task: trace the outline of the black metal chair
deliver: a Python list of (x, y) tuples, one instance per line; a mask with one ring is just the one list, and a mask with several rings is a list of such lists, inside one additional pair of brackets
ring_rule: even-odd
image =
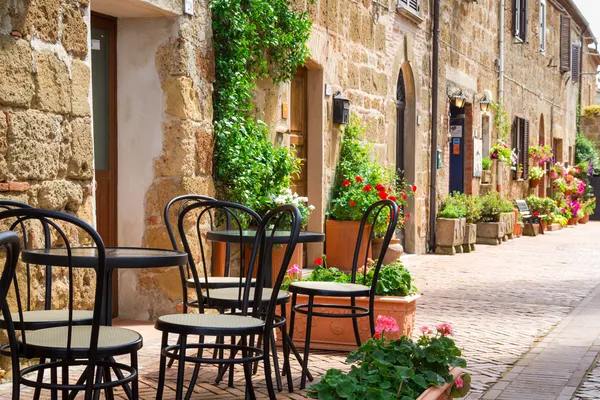
[[(296, 207), (289, 205), (271, 210), (260, 222), (256, 234), (245, 276), (238, 289), (239, 303), (234, 304), (238, 311), (232, 314), (204, 314), (204, 304), (211, 304), (209, 299), (204, 300), (204, 294), (200, 287), (200, 280), (193, 256), (189, 257), (192, 274), (195, 284), (200, 314), (178, 314), (161, 316), (154, 327), (163, 332), (157, 399), (162, 399), (167, 358), (178, 358), (177, 390), (176, 400), (182, 399), (184, 390), (183, 383), (185, 362), (192, 362), (196, 365), (185, 399), (191, 398), (197, 377), (196, 369), (202, 364), (230, 365), (243, 364), (246, 383), (246, 398), (255, 399), (252, 381), (252, 364), (257, 361), (263, 361), (268, 392), (271, 399), (276, 399), (271, 374), (270, 355), (279, 289), (286, 273), (286, 267), (290, 261), (298, 239), (301, 225), (301, 215)], [(188, 214), (195, 210), (200, 211), (196, 221), (201, 221), (214, 211), (218, 210), (223, 213), (220, 221), (224, 221), (224, 215), (228, 216), (234, 228), (239, 231), (240, 243), (240, 265), (244, 263), (243, 228), (239, 213), (253, 215), (252, 211), (238, 204), (219, 201), (206, 201), (189, 205), (180, 214), (178, 224), (179, 233), (182, 239), (185, 251), (192, 255), (191, 246), (186, 234), (185, 220)], [(268, 302), (263, 301), (265, 259), (272, 246), (272, 239), (283, 218), (287, 218), (291, 225), (287, 247), (279, 273), (271, 290)], [(232, 343), (204, 343), (203, 338), (208, 335), (219, 337), (233, 337)], [(174, 345), (168, 345), (168, 333), (180, 335), (181, 341)], [(217, 349), (210, 358), (204, 358), (203, 349)], [(261, 334), (264, 338), (262, 346), (256, 346), (253, 339)], [(188, 344), (188, 336), (200, 336), (199, 343)], [(187, 349), (198, 349), (197, 357), (187, 355)], [(256, 268), (257, 276), (255, 288), (250, 281)], [(207, 258), (201, 250), (200, 262), (205, 266)], [(221, 350), (228, 350), (230, 354), (226, 357)], [(204, 247), (201, 239), (199, 246), (203, 251)]]
[[(205, 291), (210, 289), (231, 288), (238, 288), (245, 278), (240, 270), (240, 276), (236, 277), (230, 275), (231, 247), (229, 243), (225, 244), (224, 276), (214, 276), (214, 268), (216, 263), (215, 256), (216, 245), (213, 242), (212, 247), (210, 268), (204, 267), (204, 277), (200, 281), (200, 288)], [(208, 196), (198, 195), (182, 195), (172, 199), (165, 207), (163, 215), (168, 234), (174, 250), (178, 250), (182, 239), (178, 237), (176, 226), (180, 213), (188, 206), (199, 202), (215, 200), (214, 198)], [(195, 283), (190, 270), (189, 263), (179, 267), (181, 277), (183, 298), (183, 305), (184, 313), (186, 313), (189, 307), (198, 308), (197, 299), (189, 299), (188, 289), (195, 289)], [(249, 210), (247, 210), (248, 215), (257, 225), (261, 219), (259, 215)], [(209, 212), (210, 229), (214, 231), (216, 221)], [(225, 215), (225, 229), (230, 229), (231, 222)], [(252, 279), (253, 286), (256, 279)]]
[[(71, 215), (58, 212), (27, 208), (7, 210), (0, 212), (0, 222), (15, 220), (9, 229), (14, 230), (21, 228), (25, 233), (36, 229), (36, 224), (42, 227), (47, 227), (54, 243), (60, 243), (69, 260), (66, 268), (66, 279), (68, 286), (67, 320), (65, 324), (46, 327), (31, 331), (26, 330), (25, 324), (15, 324), (9, 305), (5, 305), (2, 311), (8, 333), (13, 369), (13, 399), (19, 399), (19, 385), (53, 391), (53, 395), (58, 391), (63, 392), (63, 398), (75, 397), (79, 391), (84, 391), (86, 400), (99, 396), (101, 390), (105, 390), (108, 398), (112, 397), (112, 388), (119, 386), (127, 387), (128, 397), (133, 400), (138, 398), (137, 352), (142, 346), (142, 338), (137, 332), (123, 328), (100, 325), (103, 311), (106, 276), (105, 247), (99, 235), (90, 225)], [(97, 260), (93, 317), (90, 325), (78, 325), (73, 307), (75, 294), (74, 279), (76, 265), (73, 264), (71, 240), (66, 232), (73, 236), (73, 239), (91, 243), (96, 249)], [(14, 282), (18, 321), (24, 321), (24, 308), (20, 297), (18, 279), (15, 274)], [(43, 371), (51, 370), (54, 377), (58, 370), (62, 370), (62, 380), (59, 384), (53, 378), (50, 384), (39, 379)], [(76, 383), (69, 382), (69, 371), (70, 367), (84, 367), (84, 372)], [(19, 360), (21, 356), (31, 359), (41, 359), (20, 371)], [(115, 362), (113, 357), (128, 354), (131, 358), (131, 366)], [(38, 372), (36, 381), (30, 380), (26, 375)], [(117, 378), (112, 380), (112, 371)], [(22, 228), (24, 224), (28, 225), (26, 229)], [(48, 363), (46, 359), (54, 360)]]
[[(44, 309), (37, 309), (35, 304), (32, 304), (32, 287), (34, 283), (31, 278), (32, 274), (32, 266), (28, 263), (24, 263), (26, 282), (19, 289), (25, 288), (25, 296), (26, 305), (21, 317), (17, 311), (12, 314), (12, 321), (17, 331), (23, 329), (27, 331), (68, 325), (69, 315), (68, 310), (52, 310), (52, 266), (47, 265), (35, 270), (43, 269), (45, 277), (44, 294)], [(88, 310), (73, 310), (73, 324), (78, 325), (91, 325), (93, 317), (93, 312)], [(33, 209), (27, 204), (10, 200), (0, 200), (0, 210), (23, 209)], [(24, 250), (30, 248), (30, 234), (27, 230), (25, 222), (21, 221), (14, 228), (20, 232)], [(40, 224), (42, 229), (43, 243), (46, 248), (50, 248), (51, 244), (50, 230), (48, 225), (42, 220)], [(0, 355), (11, 357), (10, 344), (0, 345)], [(7, 324), (4, 317), (0, 315), (0, 330), (7, 330)], [(35, 400), (40, 399), (40, 388), (36, 388), (33, 398)], [(56, 382), (56, 373), (52, 370), (52, 380)], [(43, 381), (43, 373), (39, 372), (38, 380)], [(44, 363), (45, 358), (39, 362)], [(24, 297), (19, 292), (20, 298)], [(58, 396), (54, 392), (53, 397)]]
[[(332, 318), (352, 318), (354, 331), (357, 344), (360, 347), (361, 341), (358, 326), (357, 318), (364, 317), (369, 317), (371, 335), (375, 334), (373, 309), (379, 271), (386, 252), (395, 230), (398, 218), (398, 208), (395, 202), (388, 200), (381, 200), (370, 206), (363, 216), (361, 222), (354, 254), (351, 277), (351, 283), (298, 281), (290, 284), (289, 291), (292, 295), (291, 317), (290, 324), (290, 337), (293, 337), (296, 312), (307, 315), (304, 349), (303, 367), (300, 388), (304, 388), (308, 370), (308, 357), (310, 346), (311, 325), (313, 316)], [(371, 286), (357, 283), (360, 248), (367, 224), (370, 223), (369, 236), (367, 246), (370, 247), (375, 231), (374, 221), (380, 221), (382, 218), (388, 221), (380, 256), (375, 265), (375, 269)], [(327, 296), (343, 298), (350, 298), (350, 306), (336, 304), (318, 304), (314, 302), (315, 296)], [(356, 297), (369, 297), (369, 308), (356, 306)], [(364, 255), (362, 277), (358, 282), (365, 282), (367, 271), (368, 254)], [(302, 294), (308, 296), (308, 304), (297, 304), (297, 294)], [(314, 311), (315, 308), (326, 310), (324, 311)], [(331, 308), (331, 312), (326, 311)]]
[[(9, 290), (15, 276), (18, 260), (20, 248), (20, 243), (18, 235), (13, 232), (8, 231), (0, 233), (0, 259), (4, 258), (5, 262), (0, 281), (0, 309), (4, 310), (6, 306), (6, 301)], [(13, 379), (13, 399), (19, 398), (19, 387), (18, 379)], [(14, 370), (18, 371), (20, 367), (19, 361), (17, 357), (11, 359), (13, 371)]]

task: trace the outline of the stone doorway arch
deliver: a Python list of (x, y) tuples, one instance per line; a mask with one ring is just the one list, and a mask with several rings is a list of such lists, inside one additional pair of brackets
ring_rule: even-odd
[[(417, 129), (416, 93), (415, 80), (412, 68), (409, 61), (404, 61), (401, 66), (398, 75), (396, 95), (396, 105), (397, 115), (396, 126), (395, 167), (406, 180), (410, 184), (417, 184), (417, 179), (416, 168), (418, 160), (416, 127)], [(424, 218), (424, 215), (417, 215), (416, 208), (416, 198), (411, 198), (405, 210), (405, 213), (410, 213), (411, 217), (407, 219), (402, 233), (405, 252), (410, 253), (414, 253), (418, 252), (417, 221)]]

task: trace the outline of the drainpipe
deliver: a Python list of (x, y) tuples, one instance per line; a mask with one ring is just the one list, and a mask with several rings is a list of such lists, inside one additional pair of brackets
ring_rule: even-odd
[(429, 206), (430, 212), (429, 216), (430, 244), (430, 251), (434, 251), (436, 241), (437, 193), (437, 158), (438, 136), (438, 117), (439, 79), (439, 46), (440, 34), (439, 30), (440, 20), (440, 0), (434, 0), (433, 11), (433, 32), (432, 77), (432, 124), (431, 141), (430, 164), (430, 202)]
[[(498, 103), (504, 107), (504, 53), (505, 31), (505, 0), (500, 0), (499, 11), (499, 44), (498, 79)], [(497, 161), (497, 189), (498, 193), (502, 193), (502, 164)], [(504, 123), (500, 116), (500, 126)], [(499, 136), (502, 132), (498, 132)]]

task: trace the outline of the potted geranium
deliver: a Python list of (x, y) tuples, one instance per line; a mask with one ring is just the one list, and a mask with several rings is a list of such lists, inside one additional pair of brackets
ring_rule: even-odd
[(535, 164), (540, 166), (547, 162), (551, 161), (553, 157), (553, 151), (550, 145), (546, 145), (541, 144), (537, 146), (533, 146), (529, 147), (529, 156)]
[(348, 356), (346, 362), (352, 364), (349, 372), (344, 372), (338, 369), (329, 369), (321, 378), (319, 382), (311, 385), (307, 392), (309, 398), (338, 400), (343, 399), (415, 399), (419, 400), (432, 399), (447, 400), (466, 396), (470, 389), (471, 376), (461, 370), (466, 367), (466, 361), (460, 357), (461, 351), (450, 337), (453, 333), (451, 325), (441, 324), (434, 330), (427, 327), (420, 328), (422, 333), (417, 342), (406, 336), (396, 339), (389, 340), (387, 336), (398, 331), (398, 326), (394, 318), (379, 315), (376, 321), (376, 334)]
[[(361, 219), (368, 208), (374, 203), (383, 199), (390, 199), (399, 205), (400, 213), (397, 226), (399, 230), (403, 225), (405, 218), (410, 218), (410, 214), (402, 215), (403, 209), (407, 204), (407, 198), (417, 190), (416, 186), (409, 186), (391, 170), (386, 169), (371, 161), (370, 152), (370, 147), (363, 139), (365, 128), (356, 117), (352, 117), (350, 122), (344, 129), (342, 139), (340, 157), (336, 170), (336, 178), (331, 203), (327, 211), (325, 252), (331, 265), (347, 271), (351, 270), (354, 253), (354, 246), (357, 240)], [(375, 236), (382, 236), (387, 225), (388, 211), (386, 208), (379, 216), (377, 221), (370, 221), (374, 226)], [(364, 260), (366, 255), (371, 255), (371, 249), (369, 245), (369, 234), (364, 234), (362, 240), (359, 258)]]
[[(393, 263), (382, 265), (379, 274), (374, 302), (374, 315), (383, 314), (390, 315), (400, 322), (399, 331), (393, 337), (404, 335), (411, 336), (413, 331), (415, 318), (417, 301), (420, 296), (412, 283), (412, 278), (409, 271), (405, 268), (399, 259)], [(357, 347), (351, 318), (334, 319), (314, 316), (311, 334), (311, 348), (315, 349), (338, 350), (350, 350)], [(296, 270), (289, 270), (281, 289), (285, 290), (291, 282), (296, 280), (337, 282), (346, 283), (351, 281), (351, 276), (337, 268), (328, 266), (326, 255), (314, 260), (316, 266), (314, 270), (308, 277), (302, 278), (298, 275)], [(360, 267), (357, 276), (357, 283), (371, 286), (374, 273), (374, 260), (369, 260), (366, 266)], [(305, 337), (306, 319), (304, 315), (297, 312), (293, 338), (295, 342), (303, 346), (303, 341)], [(315, 296), (314, 301), (320, 304), (338, 304), (349, 305), (351, 300), (347, 298)], [(363, 341), (370, 337), (369, 318), (358, 318), (359, 331)], [(369, 297), (358, 297), (355, 306), (369, 308)], [(308, 299), (305, 295), (297, 294), (297, 304), (307, 303)], [(290, 303), (288, 303), (287, 315), (291, 315)], [(366, 279), (362, 280), (366, 269)]]

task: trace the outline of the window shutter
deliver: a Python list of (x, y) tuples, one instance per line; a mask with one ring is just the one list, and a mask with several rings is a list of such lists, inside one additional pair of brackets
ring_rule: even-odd
[(521, 25), (520, 18), (521, 14), (520, 3), (521, 5), (520, 0), (513, 0), (513, 33), (516, 37), (520, 35), (520, 29)]
[(528, 176), (529, 166), (529, 154), (528, 156), (529, 150), (529, 120), (523, 120), (524, 124), (523, 135), (523, 146), (522, 150), (523, 154), (522, 160), (523, 166), (523, 176), (526, 180)]
[(409, 0), (409, 8), (410, 8), (416, 12), (420, 11), (419, 10), (419, 1), (417, 0)]
[(526, 42), (528, 41), (528, 0), (522, 0), (521, 9), (522, 16), (521, 17), (521, 39)]
[(546, 5), (545, 0), (540, 1), (540, 51), (545, 52), (546, 48)]
[(398, 0), (398, 7), (403, 7), (401, 6), (408, 7), (408, 0)]
[(560, 72), (566, 72), (570, 70), (571, 58), (570, 60), (571, 52), (571, 18), (561, 15), (560, 30)]
[(572, 65), (571, 70), (571, 77), (574, 83), (580, 82), (579, 81), (579, 74), (580, 54), (580, 49), (578, 45), (576, 44), (572, 44), (571, 65)]
[[(515, 117), (515, 118), (512, 125), (512, 149), (516, 149), (517, 153), (519, 147), (518, 138), (519, 122), (519, 118)], [(516, 171), (513, 171), (513, 179), (516, 179)]]

